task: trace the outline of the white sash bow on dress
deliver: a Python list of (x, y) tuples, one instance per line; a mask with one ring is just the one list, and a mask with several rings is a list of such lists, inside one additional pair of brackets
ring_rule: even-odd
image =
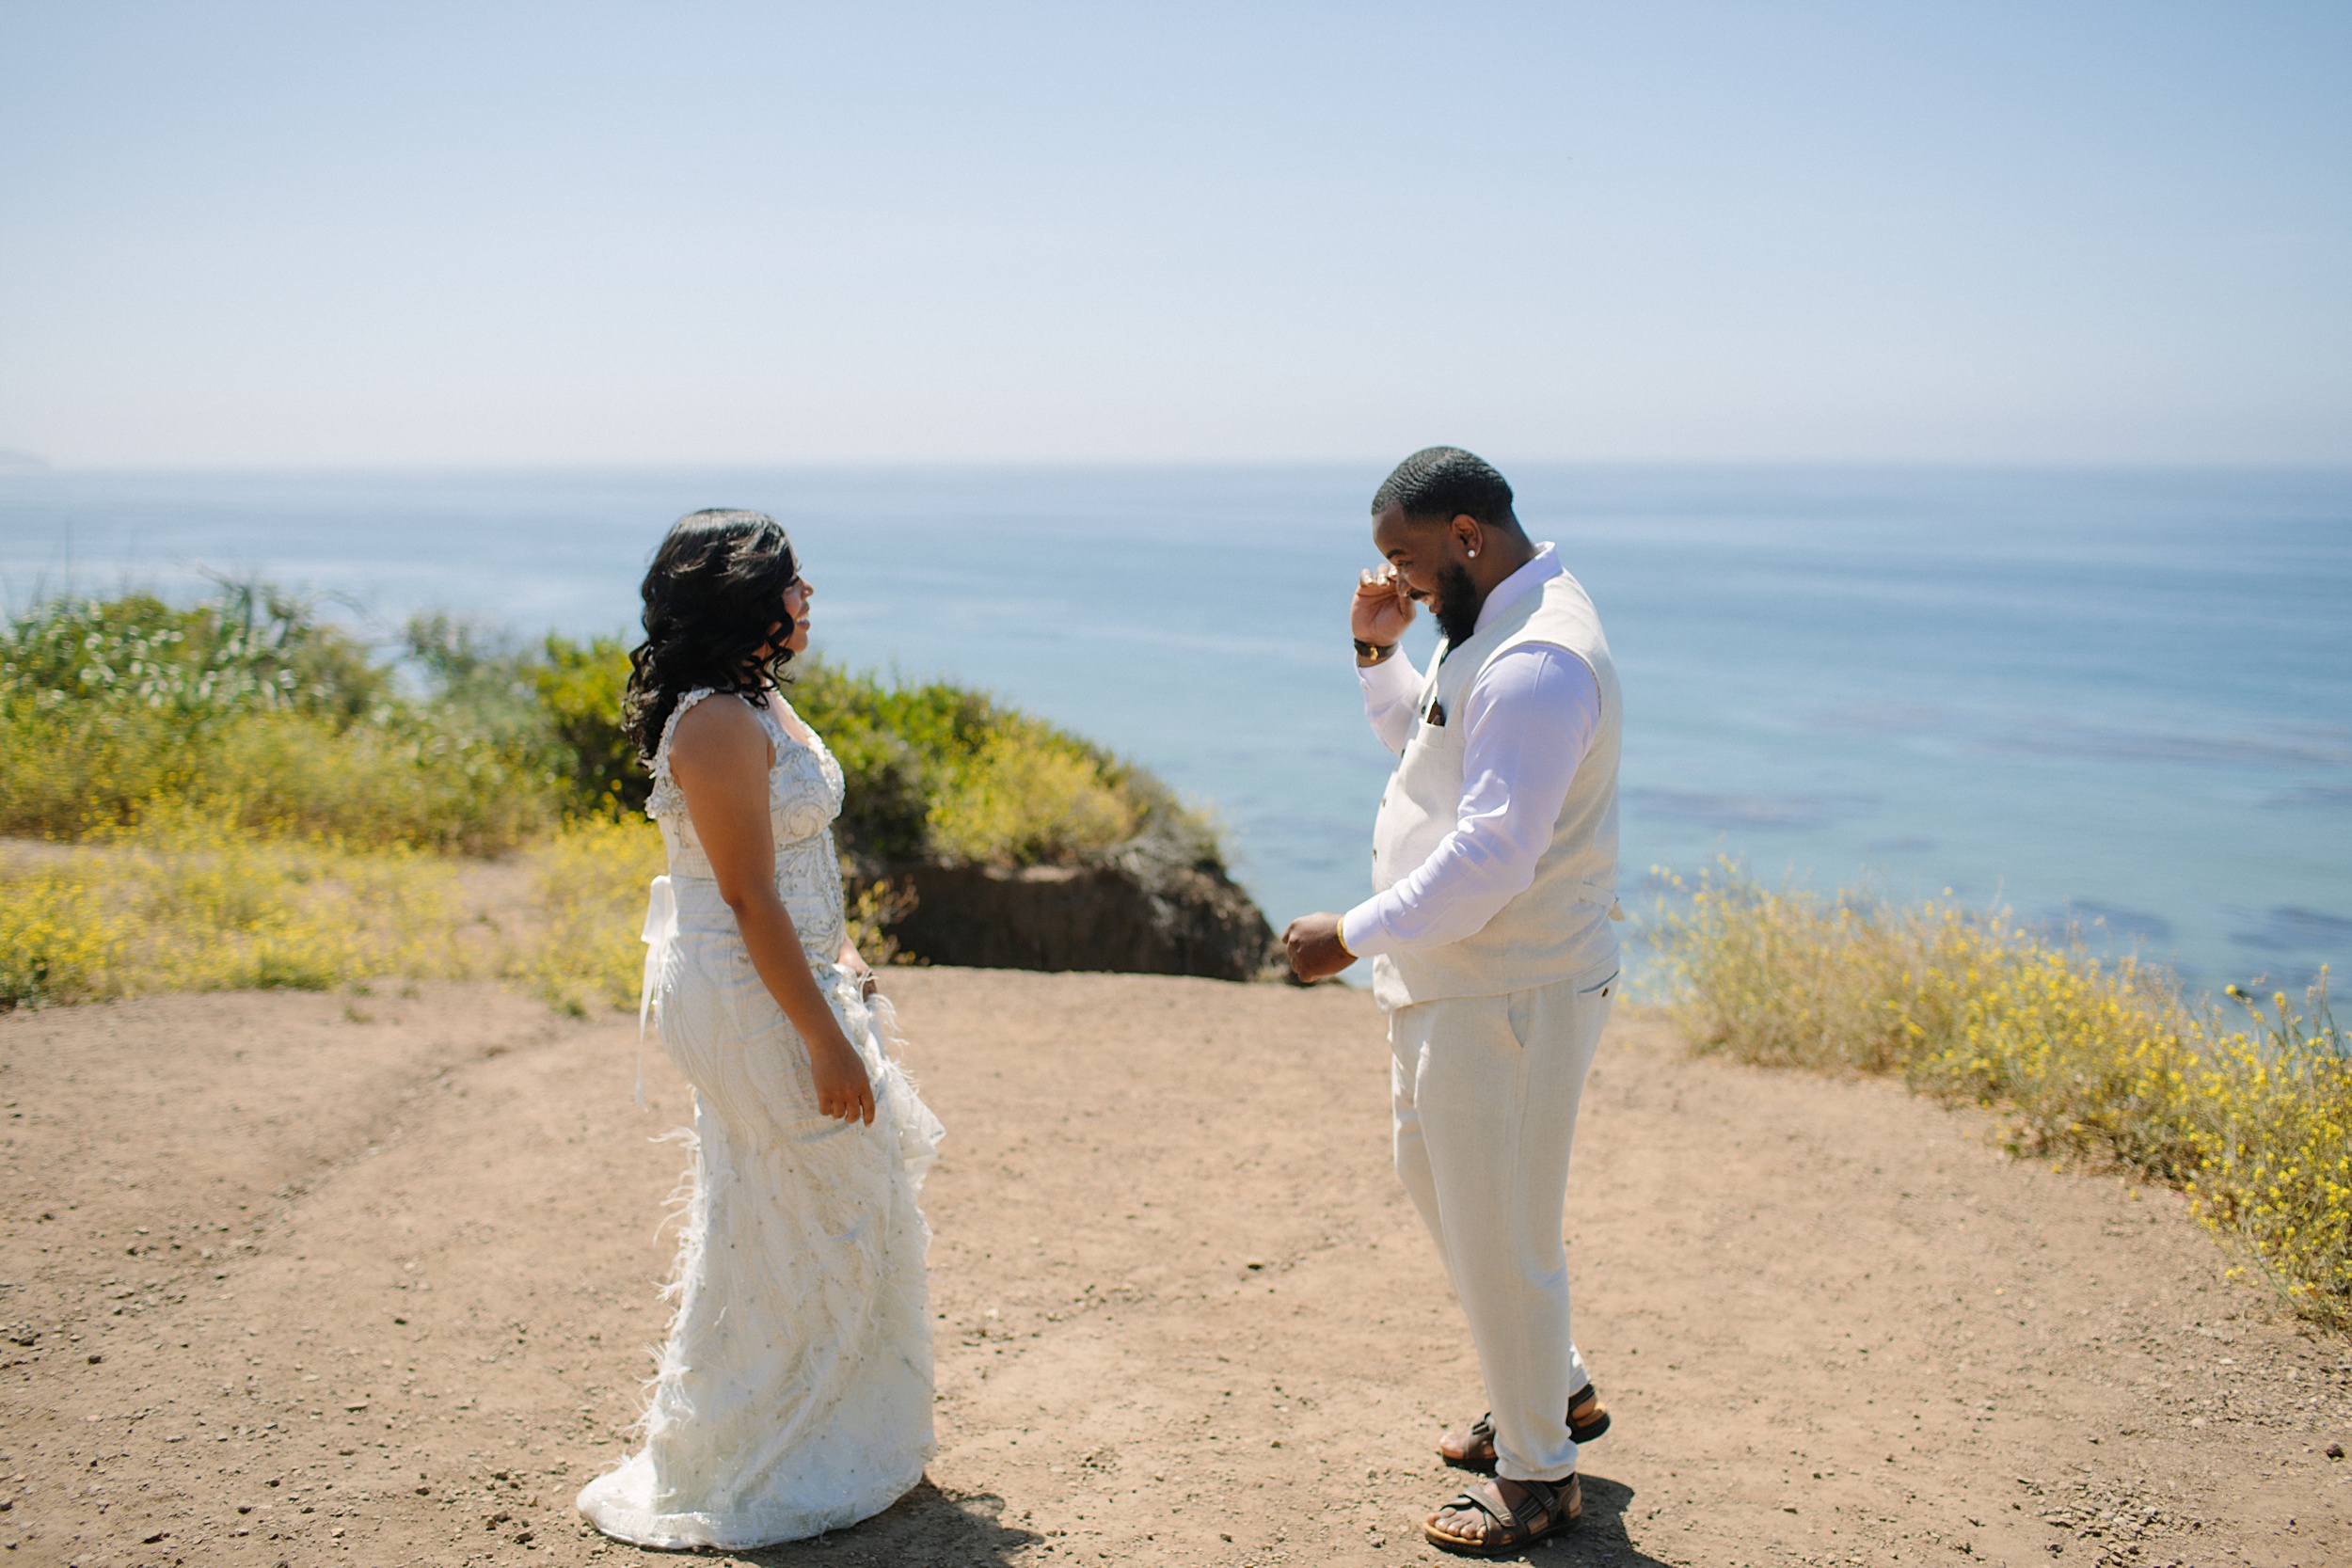
[(666, 873), (652, 879), (646, 914), (640, 937), (647, 945), (641, 993), (640, 1026), (635, 1099), (640, 1110), (647, 1108), (643, 1083), (644, 1046), (653, 997), (660, 974), (678, 935), (677, 907), (672, 879)]

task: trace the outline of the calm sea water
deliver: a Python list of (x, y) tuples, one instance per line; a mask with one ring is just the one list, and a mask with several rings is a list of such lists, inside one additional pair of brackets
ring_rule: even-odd
[[(2029, 922), (2094, 921), (2093, 935), (2173, 962), (2199, 987), (2257, 977), (2296, 985), (2352, 952), (2352, 473), (1576, 467), (1514, 471), (1530, 531), (1555, 541), (1605, 615), (1627, 700), (1623, 851), (1629, 873), (1738, 857), (1765, 878), (2005, 904)], [(1344, 599), (1368, 549), (1369, 467), (246, 476), (0, 475), (0, 586), (12, 607), (45, 590), (200, 589), (199, 568), (261, 574), (347, 600), (350, 615), (386, 631), (421, 605), (476, 612), (524, 632), (626, 630), (643, 562), (670, 517), (703, 504), (748, 505), (786, 520), (817, 583), (817, 643), (839, 661), (976, 683), (1147, 764), (1225, 822), (1242, 876), (1275, 922), (1364, 894), (1369, 828), (1388, 761), (1363, 727), (1344, 632)]]

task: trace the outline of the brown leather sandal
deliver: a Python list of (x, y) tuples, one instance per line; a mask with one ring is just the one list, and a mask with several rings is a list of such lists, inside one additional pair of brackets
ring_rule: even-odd
[[(1497, 1461), (1490, 1412), (1470, 1426), (1445, 1433), (1436, 1450), (1448, 1465), (1483, 1473), (1492, 1473)], [(1594, 1385), (1588, 1383), (1571, 1396), (1566, 1418), (1571, 1439), (1581, 1445), (1601, 1436), (1610, 1428), (1610, 1415), (1599, 1400)]]
[[(1505, 1500), (1501, 1482), (1491, 1481), (1458, 1496), (1424, 1520), (1424, 1537), (1430, 1544), (1450, 1553), (1488, 1558), (1512, 1555), (1574, 1525), (1581, 1516), (1581, 1481), (1573, 1472), (1556, 1482), (1532, 1481), (1512, 1482), (1523, 1493), (1516, 1505)], [(1449, 1513), (1486, 1515), (1475, 1537), (1440, 1525), (1439, 1520)]]

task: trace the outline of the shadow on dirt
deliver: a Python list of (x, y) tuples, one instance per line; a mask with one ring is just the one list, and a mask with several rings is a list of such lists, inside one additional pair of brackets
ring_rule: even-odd
[[(1003, 1498), (988, 1493), (950, 1496), (925, 1481), (888, 1511), (846, 1531), (756, 1551), (711, 1555), (718, 1560), (773, 1568), (803, 1568), (821, 1562), (831, 1568), (1003, 1568), (1043, 1539), (1037, 1531), (1001, 1523)], [(1583, 1484), (1584, 1513), (1579, 1526), (1512, 1559), (1555, 1568), (1587, 1564), (1615, 1568), (1674, 1568), (1632, 1545), (1626, 1525), (1636, 1495), (1624, 1483), (1587, 1473)], [(646, 1560), (668, 1559), (673, 1553), (646, 1553)]]
[(1607, 1564), (1616, 1568), (1672, 1568), (1669, 1564), (1640, 1550), (1629, 1540), (1626, 1518), (1632, 1513), (1635, 1493), (1624, 1483), (1586, 1472), (1582, 1478), (1583, 1516), (1575, 1528), (1533, 1547), (1522, 1559), (1552, 1568), (1564, 1568), (1572, 1564)]
[(815, 1539), (751, 1552), (730, 1554), (730, 1560), (769, 1568), (795, 1568), (820, 1562), (835, 1568), (993, 1568), (1041, 1541), (1038, 1532), (1000, 1523), (1004, 1499), (989, 1493), (950, 1495), (926, 1480), (885, 1512), (849, 1529)]

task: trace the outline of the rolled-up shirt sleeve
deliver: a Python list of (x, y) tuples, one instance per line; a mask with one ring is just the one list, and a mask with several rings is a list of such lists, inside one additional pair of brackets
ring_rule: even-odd
[[(1523, 643), (1498, 656), (1480, 673), (1465, 698), (1461, 721), (1465, 724), (1464, 785), (1455, 826), (1422, 864), (1343, 916), (1341, 935), (1348, 950), (1360, 957), (1456, 942), (1474, 933), (1533, 882), (1536, 864), (1550, 841), (1562, 805), (1598, 727), (1600, 697), (1594, 673), (1580, 657), (1551, 643)], [(1367, 713), (1385, 743), (1390, 737), (1367, 679)], [(1420, 682), (1416, 678), (1406, 695), (1405, 718), (1408, 727)], [(1402, 750), (1403, 735), (1390, 748)]]

